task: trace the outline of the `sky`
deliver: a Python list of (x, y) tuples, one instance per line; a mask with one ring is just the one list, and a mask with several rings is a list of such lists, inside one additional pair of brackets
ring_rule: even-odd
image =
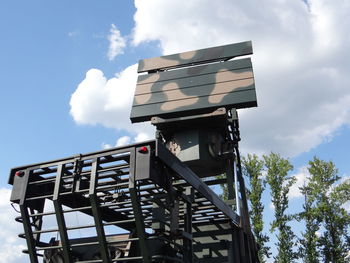
[[(101, 1), (84, 0), (66, 1), (40, 0), (22, 1), (14, 0), (0, 2), (0, 111), (0, 195), (0, 224), (2, 228), (0, 235), (0, 262), (28, 262), (27, 257), (19, 254), (24, 245), (17, 237), (21, 226), (12, 219), (16, 214), (9, 204), (10, 187), (7, 182), (9, 172), (12, 167), (59, 158), (148, 139), (154, 137), (154, 131), (149, 122), (131, 126), (129, 115), (137, 76), (136, 69), (139, 59), (252, 40), (254, 53), (252, 57), (258, 102), (257, 108), (239, 110), (241, 133), (241, 152), (246, 153), (266, 154), (272, 151), (292, 160), (299, 185), (304, 181), (307, 162), (316, 155), (322, 159), (333, 161), (339, 169), (339, 173), (344, 179), (350, 175), (348, 151), (350, 147), (350, 51), (350, 2), (346, 0), (297, 0), (293, 1), (281, 0), (246, 1), (226, 0), (214, 1), (204, 0), (174, 1), (169, 0)], [(300, 204), (300, 194), (296, 186), (291, 193), (291, 206)]]

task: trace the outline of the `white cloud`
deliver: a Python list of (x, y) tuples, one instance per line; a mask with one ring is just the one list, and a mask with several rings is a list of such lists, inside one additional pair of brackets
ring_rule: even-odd
[[(15, 217), (20, 216), (11, 206), (9, 200), (10, 200), (11, 190), (6, 188), (0, 188), (0, 224), (1, 228), (0, 235), (0, 262), (13, 263), (25, 263), (29, 262), (29, 256), (21, 251), (28, 248), (27, 247), (25, 240), (18, 237), (19, 234), (24, 232), (22, 224), (15, 221)], [(65, 217), (67, 227), (70, 227), (80, 225), (93, 225), (94, 222), (93, 217), (86, 215), (80, 212), (75, 212), (73, 213), (68, 213)], [(96, 231), (92, 228), (88, 228), (88, 229), (72, 231), (70, 233), (70, 238), (77, 238), (96, 235)], [(53, 229), (57, 228), (57, 223), (55, 215), (44, 216), (42, 229)], [(44, 210), (44, 212), (53, 212), (54, 210), (53, 203), (46, 199)], [(41, 241), (48, 241), (51, 237), (55, 237), (57, 235), (52, 233), (41, 234)], [(62, 208), (66, 210), (66, 207)]]
[(131, 139), (129, 136), (123, 136), (119, 138), (116, 143), (116, 147), (121, 146), (122, 146), (126, 145), (130, 143)]
[(242, 146), (243, 152), (267, 153), (271, 150), (291, 157), (307, 151), (325, 141), (331, 139), (335, 131), (343, 125), (348, 125), (350, 121), (350, 78), (349, 74), (350, 60), (348, 49), (350, 42), (350, 18), (348, 14), (350, 10), (350, 3), (343, 1), (309, 0), (308, 5), (303, 1), (264, 1), (264, 13), (254, 0), (242, 1), (225, 0), (218, 3), (208, 0), (196, 0), (184, 2), (155, 0), (147, 1), (135, 0), (136, 12), (134, 17), (135, 23), (133, 42), (136, 45), (150, 41), (159, 41), (161, 49), (165, 54), (249, 40), (253, 41), (254, 52), (253, 59), (259, 108), (240, 111)]
[[(112, 78), (108, 79), (106, 78), (101, 70), (97, 69), (91, 69), (86, 73), (86, 77), (78, 86), (78, 87), (71, 97), (70, 104), (71, 107), (70, 112), (76, 123), (81, 124), (88, 124), (92, 125), (101, 124), (109, 128), (127, 131), (136, 136), (140, 133), (144, 133), (150, 136), (153, 134), (153, 127), (149, 124), (140, 123), (131, 125), (129, 118), (136, 82), (137, 75), (136, 70), (137, 65), (132, 65)], [(105, 144), (104, 148), (111, 145)]]
[(104, 148), (104, 150), (112, 148), (113, 146), (107, 143), (102, 143), (101, 146), (103, 150)]
[(113, 146), (110, 144), (106, 143), (102, 143), (102, 148), (105, 149), (109, 149), (113, 147), (118, 147), (126, 145), (132, 143), (136, 143), (144, 141), (149, 140), (152, 138), (149, 134), (143, 132), (139, 132), (135, 137), (134, 135), (133, 142), (129, 136), (123, 136), (117, 139), (117, 140), (114, 146)]
[[(337, 130), (342, 126), (350, 124), (350, 77), (348, 73), (350, 66), (350, 54), (347, 50), (350, 43), (350, 18), (348, 14), (350, 10), (350, 4), (344, 1), (309, 0), (308, 5), (303, 1), (278, 1), (268, 0), (264, 1), (264, 13), (254, 0), (240, 1), (222, 0), (219, 5), (215, 2), (207, 0), (195, 0), (186, 2), (153, 0), (147, 1), (135, 0), (136, 12), (134, 16), (135, 26), (133, 33), (133, 44), (138, 45), (144, 42), (157, 41), (165, 54), (249, 40), (253, 41), (254, 54), (252, 58), (255, 72), (256, 85), (259, 108), (239, 110), (242, 141), (241, 151), (260, 154), (272, 151), (291, 157), (310, 150), (325, 141), (331, 140)], [(115, 77), (107, 80), (102, 71), (95, 69), (89, 71), (72, 96), (71, 103), (71, 113), (77, 123), (84, 124), (100, 124), (109, 127), (132, 132), (132, 136), (145, 131), (152, 139), (153, 135), (151, 125), (130, 125), (129, 116), (136, 79), (136, 65), (127, 68)], [(117, 30), (112, 24), (111, 32)]]
[(21, 263), (28, 262), (29, 259), (28, 256), (22, 253), (22, 249), (26, 249), (25, 240), (18, 238), (18, 234), (23, 231), (23, 227), (19, 223), (15, 221), (15, 217), (20, 215), (11, 207), (9, 202), (11, 191), (6, 188), (0, 188), (0, 197), (1, 195), (0, 204), (0, 223), (1, 227), (0, 236), (1, 243), (0, 244), (0, 262), (17, 263)]
[(126, 40), (121, 36), (120, 32), (114, 24), (111, 24), (110, 33), (107, 38), (108, 38), (109, 42), (109, 47), (107, 55), (109, 60), (111, 61), (115, 59), (116, 56), (123, 53), (126, 46)]
[[(24, 232), (23, 227), (21, 224), (15, 221), (15, 217), (20, 216), (21, 215), (12, 208), (9, 201), (10, 200), (11, 190), (6, 188), (0, 188), (0, 224), (1, 228), (0, 235), (0, 262), (13, 263), (27, 263), (29, 260), (29, 256), (21, 251), (28, 248), (27, 247), (25, 240), (18, 237), (19, 234)], [(70, 213), (65, 216), (67, 227), (79, 225), (93, 224), (93, 218), (79, 212)], [(51, 215), (44, 217), (42, 228), (45, 229), (53, 229), (57, 228), (57, 223), (55, 215)], [(91, 235), (96, 235), (93, 229), (84, 229), (84, 231), (77, 231), (70, 233), (71, 238), (80, 237)], [(54, 208), (51, 201), (46, 200), (44, 212), (53, 212)], [(47, 241), (56, 234), (49, 233), (47, 234), (41, 234), (41, 241)], [(18, 205), (14, 206), (19, 210)]]
[(292, 175), (296, 178), (296, 181), (291, 187), (288, 195), (289, 199), (298, 198), (303, 196), (299, 188), (304, 186), (304, 183), (305, 185), (308, 177), (309, 177), (309, 173), (307, 167), (305, 166), (299, 168), (297, 173)]
[(137, 134), (137, 135), (134, 139), (134, 141), (135, 143), (145, 141), (151, 139), (151, 136), (149, 134), (141, 132), (142, 133)]

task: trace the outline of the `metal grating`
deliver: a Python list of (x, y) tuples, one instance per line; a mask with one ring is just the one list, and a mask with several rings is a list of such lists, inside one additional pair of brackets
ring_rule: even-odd
[[(232, 241), (232, 229), (238, 228), (239, 218), (207, 185), (222, 184), (223, 180), (210, 178), (205, 183), (189, 170), (172, 167), (173, 164), (184, 165), (172, 155), (175, 159), (169, 158), (167, 150), (161, 145), (156, 145), (154, 140), (146, 143), (92, 153), (35, 165), (19, 167), (12, 170), (10, 179), (13, 183), (12, 201), (20, 205), (21, 216), (15, 219), (23, 224), (24, 232), (19, 236), (26, 239), (31, 263), (39, 262), (40, 257), (46, 262), (55, 257), (62, 262), (170, 262), (196, 262), (210, 256), (228, 260), (228, 243)], [(207, 235), (200, 229), (214, 226), (227, 229), (215, 237), (213, 231), (209, 231)], [(138, 169), (143, 170), (141, 180)], [(147, 152), (142, 152), (142, 147), (146, 147)], [(72, 223), (78, 215), (80, 219)]]

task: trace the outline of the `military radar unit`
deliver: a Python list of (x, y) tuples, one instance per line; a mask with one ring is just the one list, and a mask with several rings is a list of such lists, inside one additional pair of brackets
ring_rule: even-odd
[[(258, 263), (257, 246), (250, 226), (244, 181), (242, 176), (238, 144), (240, 139), (237, 109), (257, 106), (253, 72), (251, 61), (247, 56), (252, 54), (251, 41), (141, 60), (138, 69), (139, 74), (130, 118), (133, 123), (149, 121), (156, 127), (156, 135), (154, 140), (50, 161), (13, 168), (8, 182), (13, 185), (11, 202), (19, 206), (20, 216), (15, 219), (23, 225), (24, 232), (18, 235), (26, 240), (27, 248), (24, 252), (28, 254), (31, 263), (43, 262), (47, 263), (148, 262), (241, 262)], [(227, 186), (228, 191), (226, 200), (221, 199), (217, 193), (223, 184)]]

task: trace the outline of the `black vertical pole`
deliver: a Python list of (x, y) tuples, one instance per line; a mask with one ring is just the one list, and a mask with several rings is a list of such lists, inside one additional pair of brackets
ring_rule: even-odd
[[(135, 175), (136, 155), (135, 151), (131, 151), (130, 154), (130, 161), (129, 182), (129, 186), (130, 196), (132, 204), (134, 216), (136, 227), (137, 234), (139, 241), (141, 253), (143, 260), (143, 262), (147, 263), (151, 262), (150, 259), (149, 252), (147, 244), (146, 236), (143, 219), (141, 206), (140, 205), (140, 201), (137, 194)], [(145, 170), (145, 172), (150, 172), (146, 170)]]
[(110, 262), (107, 243), (106, 240), (103, 224), (99, 207), (99, 204), (97, 196), (96, 190), (98, 179), (98, 171), (99, 159), (97, 158), (93, 160), (91, 171), (90, 179), (90, 183), (89, 196), (93, 215), (98, 239), (100, 247), (101, 258), (103, 263), (107, 263)]
[(67, 230), (62, 207), (60, 200), (60, 191), (61, 187), (62, 177), (64, 173), (64, 165), (62, 164), (58, 166), (57, 172), (54, 189), (53, 200), (54, 207), (57, 221), (57, 223), (59, 230), (62, 247), (63, 253), (64, 258), (65, 262), (72, 262), (71, 258), (70, 247)]
[(23, 221), (23, 225), (27, 244), (30, 259), (31, 263), (38, 263), (38, 261), (36, 251), (36, 240), (34, 240), (33, 235), (33, 231), (32, 231), (30, 219), (26, 200), (27, 188), (29, 180), (30, 172), (29, 170), (25, 170), (24, 174), (23, 191), (20, 200), (19, 207), (20, 205), (20, 210)]
[(193, 261), (193, 247), (192, 226), (192, 204), (194, 197), (194, 192), (192, 187), (187, 187), (186, 189), (186, 193), (185, 193), (189, 200), (185, 200), (184, 205), (185, 218), (184, 219), (184, 231), (188, 233), (190, 237), (185, 237), (184, 240), (184, 246), (185, 250), (184, 255), (184, 259), (185, 263), (192, 263)]

